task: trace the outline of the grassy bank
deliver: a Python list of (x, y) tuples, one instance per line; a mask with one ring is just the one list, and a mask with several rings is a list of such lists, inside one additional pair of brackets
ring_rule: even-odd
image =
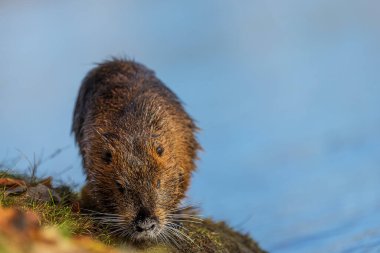
[(234, 252), (262, 252), (254, 241), (248, 236), (236, 232), (221, 222), (215, 222), (210, 219), (205, 219), (199, 223), (184, 223), (181, 232), (185, 235), (180, 238), (174, 238), (168, 243), (159, 244), (137, 248), (127, 243), (118, 241), (110, 236), (106, 229), (98, 226), (97, 222), (88, 215), (81, 213), (80, 195), (72, 191), (70, 187), (65, 185), (53, 186), (51, 178), (41, 179), (11, 173), (3, 171), (0, 175), (0, 253), (47, 252), (92, 252), (123, 252), (127, 253), (134, 252), (163, 252)]

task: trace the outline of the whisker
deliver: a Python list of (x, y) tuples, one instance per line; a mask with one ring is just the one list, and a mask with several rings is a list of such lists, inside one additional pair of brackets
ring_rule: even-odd
[(172, 244), (166, 237), (164, 233), (160, 233), (159, 235), (165, 245), (166, 243), (167, 245), (172, 246)]
[(202, 218), (201, 216), (186, 214), (173, 214), (169, 213), (168, 215), (167, 213), (167, 216), (180, 217), (187, 217), (199, 219), (203, 219)]
[[(191, 245), (195, 245), (198, 249), (201, 249), (199, 245), (198, 246), (192, 238), (191, 238), (185, 233), (180, 230), (173, 227), (167, 226), (172, 232), (175, 235), (179, 238), (184, 241), (188, 241)], [(183, 238), (181, 238), (182, 235)], [(180, 234), (181, 236), (179, 236)]]
[[(189, 240), (192, 243), (194, 243), (193, 239), (192, 239), (181, 231), (180, 230), (173, 227), (168, 226), (168, 229), (173, 232), (173, 234), (177, 236), (180, 239), (185, 241), (185, 239)], [(184, 237), (179, 236), (181, 235)]]
[(175, 244), (176, 248), (180, 249), (181, 248), (177, 241), (176, 241), (174, 237), (173, 239), (173, 234), (170, 233), (170, 230), (166, 230), (167, 234), (166, 232), (166, 235), (169, 241), (171, 241)]
[(181, 207), (176, 208), (169, 210), (172, 211), (179, 211), (187, 209), (190, 209), (194, 207), (190, 206), (183, 206)]
[(203, 219), (198, 217), (187, 216), (171, 215), (166, 215), (166, 217), (173, 218), (187, 219), (198, 220), (202, 220), (203, 222)]
[(161, 243), (167, 244), (170, 245), (170, 243), (165, 240), (163, 232), (161, 231), (162, 232), (158, 234), (158, 237)]
[(101, 217), (102, 216), (99, 216), (95, 217), (91, 217), (91, 219), (96, 220), (105, 220), (103, 219), (114, 220), (120, 221), (122, 220), (121, 217), (109, 217), (105, 216)]
[(110, 213), (106, 213), (93, 210), (89, 209), (85, 209), (83, 208), (80, 210), (84, 210), (89, 212), (92, 213), (100, 214), (105, 215), (117, 215), (119, 214)]
[(110, 235), (114, 235), (119, 233), (124, 230), (126, 229), (123, 228), (120, 228), (116, 229), (112, 231), (109, 232)]
[(177, 228), (183, 229), (187, 231), (189, 231), (189, 229), (188, 229), (183, 226), (182, 225), (170, 222), (167, 222), (167, 225), (174, 227), (179, 227)]
[(196, 220), (180, 219), (174, 219), (170, 218), (166, 220), (175, 222), (188, 223), (192, 223), (201, 224), (204, 222)]
[(172, 219), (180, 219), (187, 220), (202, 221), (203, 223), (203, 219), (199, 219), (190, 217), (181, 217), (167, 216), (167, 218)]

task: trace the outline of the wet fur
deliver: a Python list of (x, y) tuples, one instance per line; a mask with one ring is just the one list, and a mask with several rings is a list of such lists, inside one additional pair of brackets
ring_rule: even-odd
[[(135, 217), (142, 215), (157, 217), (159, 223), (163, 225), (170, 220), (169, 216), (176, 211), (188, 188), (192, 172), (195, 170), (195, 161), (197, 157), (197, 151), (200, 147), (195, 137), (197, 128), (190, 116), (186, 113), (177, 96), (171, 91), (155, 76), (154, 72), (144, 66), (133, 61), (114, 59), (99, 65), (87, 74), (81, 85), (74, 112), (72, 129), (83, 159), (83, 165), (87, 178), (87, 190), (93, 202), (91, 206), (99, 212), (118, 215), (122, 223), (115, 225), (115, 229), (121, 226), (125, 227), (125, 236), (134, 237), (133, 230)], [(157, 152), (158, 147), (165, 148), (161, 157)]]

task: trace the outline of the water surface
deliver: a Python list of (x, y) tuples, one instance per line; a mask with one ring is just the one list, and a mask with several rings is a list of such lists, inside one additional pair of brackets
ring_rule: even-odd
[(191, 202), (201, 206), (205, 215), (226, 221), (239, 230), (249, 232), (264, 248), (276, 253), (293, 252), (380, 252), (380, 82), (379, 61), (380, 57), (378, 1), (330, 1), (324, 0), (302, 1), (193, 1), (186, 3), (175, 1), (66, 1), (56, 4), (42, 0), (31, 3), (24, 1), (1, 1), (0, 6), (0, 157), (9, 162), (15, 157), (24, 157), (15, 167), (24, 170), (29, 160), (47, 157), (57, 149), (66, 147), (60, 155), (43, 163), (37, 172), (41, 175), (51, 175), (66, 181), (82, 184), (84, 179), (79, 155), (70, 132), (71, 116), (79, 85), (86, 72), (98, 62), (111, 56), (124, 56), (135, 59), (155, 70), (157, 74), (184, 102), (189, 113), (195, 118), (202, 129), (198, 137), (204, 149), (189, 193)]

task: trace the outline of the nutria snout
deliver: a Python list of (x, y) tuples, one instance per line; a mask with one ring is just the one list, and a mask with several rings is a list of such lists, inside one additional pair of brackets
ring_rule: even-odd
[(178, 221), (183, 220), (183, 216), (176, 216), (181, 201), (184, 197), (190, 182), (191, 174), (194, 170), (197, 152), (200, 147), (195, 137), (197, 128), (191, 117), (186, 113), (177, 96), (162, 83), (151, 70), (133, 61), (116, 59), (100, 64), (88, 73), (82, 83), (75, 106), (72, 129), (82, 157), (84, 170), (87, 177), (88, 194), (91, 198), (93, 207), (101, 216), (100, 221), (106, 224), (116, 233), (123, 237), (136, 241), (155, 239), (163, 231)]

